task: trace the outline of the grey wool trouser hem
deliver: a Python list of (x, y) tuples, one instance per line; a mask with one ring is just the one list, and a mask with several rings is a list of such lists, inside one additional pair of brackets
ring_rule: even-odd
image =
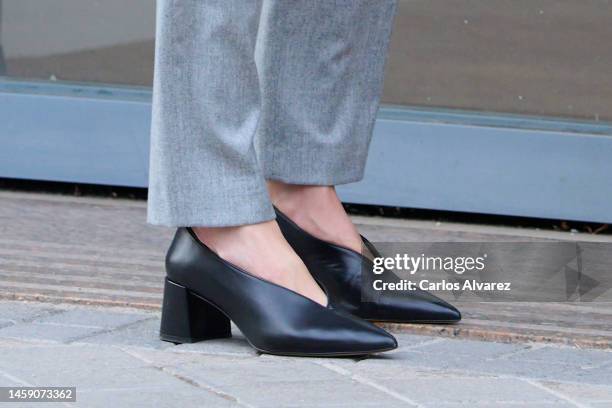
[(158, 0), (149, 183), (148, 223), (167, 226), (231, 226), (258, 223), (275, 218), (264, 180), (272, 179), (295, 184), (335, 185), (359, 181), (363, 176), (367, 154), (380, 97), (386, 56), (397, 0)]

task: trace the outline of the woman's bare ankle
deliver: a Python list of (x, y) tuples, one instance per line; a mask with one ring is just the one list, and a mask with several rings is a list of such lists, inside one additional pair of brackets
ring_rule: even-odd
[(305, 230), (318, 238), (361, 252), (362, 248), (361, 238), (356, 228), (346, 213), (336, 193), (334, 186), (298, 185), (284, 183), (276, 181), (268, 181), (268, 187), (273, 204)]

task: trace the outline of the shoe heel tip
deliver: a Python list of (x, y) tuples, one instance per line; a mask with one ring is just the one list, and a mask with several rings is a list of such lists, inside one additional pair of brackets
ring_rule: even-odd
[(175, 345), (187, 343), (186, 344), (196, 343), (202, 341), (209, 340), (227, 338), (231, 338), (232, 336), (231, 332), (227, 333), (211, 334), (211, 335), (199, 338), (173, 336), (160, 333), (159, 338), (162, 341), (174, 343)]

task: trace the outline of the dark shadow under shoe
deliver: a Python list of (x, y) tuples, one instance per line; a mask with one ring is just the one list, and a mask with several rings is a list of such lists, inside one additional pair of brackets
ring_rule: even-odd
[[(275, 208), (277, 221), (283, 234), (296, 253), (300, 256), (310, 272), (327, 293), (331, 306), (368, 320), (374, 321), (404, 323), (455, 323), (461, 319), (461, 314), (454, 306), (428, 292), (419, 289), (401, 292), (384, 292), (377, 295), (375, 301), (362, 302), (363, 287), (362, 270), (372, 270), (372, 261), (358, 252), (317, 238), (302, 229), (284, 214)], [(376, 258), (381, 256), (375, 247), (362, 236), (363, 244)], [(385, 282), (399, 282), (400, 278), (387, 270)]]
[(362, 355), (391, 350), (398, 346), (395, 338), (382, 329), (366, 321), (319, 304), (293, 291), (257, 277), (224, 260), (198, 240), (194, 232), (188, 228), (178, 228), (166, 258), (166, 277), (160, 334), (160, 339), (176, 343), (191, 342), (231, 336), (230, 320), (236, 324), (250, 344), (258, 351), (271, 354), (303, 356), (337, 356)]

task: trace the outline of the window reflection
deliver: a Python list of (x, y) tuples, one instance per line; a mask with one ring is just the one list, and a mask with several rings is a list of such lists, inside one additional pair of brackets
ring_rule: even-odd
[(155, 1), (151, 0), (1, 0), (1, 41), (5, 54), (7, 74), (11, 76), (31, 78), (138, 85), (150, 85), (152, 76)]
[[(594, 120), (612, 120), (612, 0), (401, 0), (393, 35), (383, 98), (383, 103), (570, 117)], [(152, 84), (155, 0), (0, 0), (0, 76), (147, 86)]]
[(459, 108), (477, 110), (574, 117), (595, 120), (612, 120), (612, 2), (607, 0), (401, 0), (392, 40), (383, 100), (387, 103)]

